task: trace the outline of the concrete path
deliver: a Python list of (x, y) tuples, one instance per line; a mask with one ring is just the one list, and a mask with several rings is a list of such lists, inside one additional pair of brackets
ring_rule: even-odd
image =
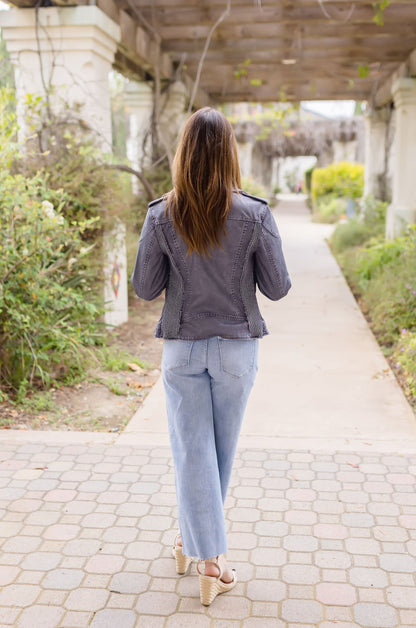
[(226, 504), (230, 562), (238, 571), (239, 583), (233, 591), (216, 599), (208, 609), (201, 606), (194, 564), (187, 576), (176, 575), (170, 547), (177, 529), (173, 467), (168, 443), (161, 383), (157, 384), (141, 409), (122, 435), (85, 432), (1, 431), (0, 441), (0, 628), (314, 628), (416, 628), (416, 437), (414, 417), (324, 243), (329, 227), (311, 224), (303, 203), (280, 203), (278, 216), (294, 286), (291, 296), (277, 304), (262, 302), (263, 312), (272, 333), (262, 341), (260, 371), (245, 422)]
[[(281, 200), (275, 213), (282, 236), (285, 254), (293, 285), (289, 295), (279, 302), (272, 302), (260, 295), (260, 307), (271, 334), (260, 341), (259, 373), (249, 403), (242, 430), (241, 443), (246, 446), (279, 445), (299, 446), (298, 439), (308, 439), (311, 445), (326, 447), (360, 445), (368, 441), (376, 441), (384, 448), (401, 447), (416, 441), (416, 423), (414, 415), (377, 344), (325, 241), (332, 230), (331, 226), (312, 223), (304, 199)], [(159, 381), (144, 405), (130, 422), (121, 438), (126, 442), (168, 442), (163, 383)]]

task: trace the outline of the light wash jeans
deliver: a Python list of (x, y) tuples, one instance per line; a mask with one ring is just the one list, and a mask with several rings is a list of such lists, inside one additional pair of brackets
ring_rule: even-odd
[(226, 529), (223, 506), (226, 496), (238, 439), (246, 404), (257, 373), (258, 355), (258, 339), (224, 339), (217, 336), (202, 340), (191, 341), (181, 340), (165, 340), (162, 361), (162, 373), (166, 396), (170, 440), (174, 463), (179, 527), (182, 539), (184, 554), (201, 559), (211, 558), (227, 551)]

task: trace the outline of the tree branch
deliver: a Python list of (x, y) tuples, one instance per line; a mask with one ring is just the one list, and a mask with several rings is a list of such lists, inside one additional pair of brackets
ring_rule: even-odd
[(128, 173), (133, 175), (137, 177), (140, 181), (145, 189), (146, 194), (149, 200), (149, 201), (154, 199), (156, 195), (152, 187), (144, 175), (140, 172), (128, 166), (120, 164), (102, 164), (94, 168), (93, 171), (99, 168), (116, 170)]
[(12, 273), (17, 268), (28, 259), (37, 253), (37, 249), (30, 254), (26, 255), (11, 266), (2, 278), (0, 278), (0, 284), (4, 284)]
[(326, 18), (331, 20), (335, 20), (339, 22), (345, 23), (349, 21), (355, 9), (355, 5), (353, 2), (351, 5), (350, 10), (346, 18), (344, 19), (339, 19), (336, 17), (331, 16), (331, 15), (326, 9), (324, 6), (324, 2), (327, 0), (318, 0), (318, 3), (323, 13)]
[(210, 30), (206, 40), (202, 54), (198, 64), (198, 67), (191, 97), (188, 108), (188, 114), (191, 113), (197, 90), (199, 85), (203, 64), (214, 32), (221, 22), (229, 15), (231, 8), (231, 0), (227, 0), (227, 4), (225, 9), (214, 24)]

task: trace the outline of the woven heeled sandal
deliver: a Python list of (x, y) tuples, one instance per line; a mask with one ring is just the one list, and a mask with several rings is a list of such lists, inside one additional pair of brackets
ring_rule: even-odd
[(175, 560), (177, 574), (184, 575), (187, 571), (193, 559), (183, 554), (182, 550), (182, 546), (178, 544), (179, 532), (175, 538), (174, 544), (172, 548), (172, 554)]
[[(215, 560), (206, 561), (202, 560), (197, 563), (197, 570), (199, 575), (200, 591), (200, 595), (201, 605), (209, 606), (218, 595), (231, 590), (237, 583), (237, 577), (236, 572), (233, 568), (233, 579), (229, 584), (221, 580), (223, 573), (222, 569), (219, 563), (219, 557), (217, 556)], [(219, 572), (219, 576), (208, 576), (201, 572), (200, 567), (203, 563), (205, 567), (205, 562), (210, 562), (214, 564), (218, 567)]]

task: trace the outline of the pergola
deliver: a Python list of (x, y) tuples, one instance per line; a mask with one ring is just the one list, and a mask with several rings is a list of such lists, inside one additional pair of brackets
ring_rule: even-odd
[[(44, 94), (48, 85), (53, 87), (51, 99), (81, 104), (84, 117), (99, 133), (107, 150), (111, 150), (111, 112), (108, 76), (111, 69), (116, 69), (129, 78), (125, 99), (129, 120), (128, 156), (135, 166), (154, 109), (155, 97), (164, 93), (163, 124), (171, 144), (192, 108), (229, 102), (262, 102), (284, 100), (351, 99), (366, 100), (368, 104), (365, 117), (365, 193), (378, 196), (388, 178), (391, 197), (386, 228), (387, 236), (396, 236), (406, 224), (416, 222), (416, 187), (414, 183), (416, 168), (416, 0), (244, 0), (94, 0), (93, 4), (88, 0), (10, 0), (11, 10), (0, 12), (0, 27), (15, 68), (16, 89), (21, 137), (25, 130), (24, 100), (27, 94)], [(114, 301), (110, 322), (118, 324), (127, 318), (127, 282), (122, 278), (120, 294), (114, 296), (109, 282), (106, 298)], [(110, 277), (114, 259), (123, 255), (122, 244), (109, 251), (107, 273)]]
[[(199, 84), (215, 102), (246, 101), (274, 101), (282, 91), (288, 100), (335, 99), (370, 99), (374, 88), (383, 86), (416, 46), (416, 6), (413, 0), (393, 2), (385, 11), (384, 25), (378, 25), (374, 20), (377, 11), (370, 0), (295, 0), (234, 0), (228, 4), (225, 0), (198, 1), (194, 0), (122, 0), (116, 3), (119, 10), (125, 10), (136, 23), (143, 17), (142, 28), (149, 23), (160, 37), (162, 49), (175, 64), (185, 64), (187, 74), (195, 80), (205, 43), (212, 33)], [(103, 0), (101, 7), (105, 10), (108, 0)]]
[[(382, 106), (390, 96), (392, 78), (416, 47), (416, 0), (392, 0), (385, 10), (380, 9), (380, 3), (373, 0), (97, 0), (96, 5), (121, 28), (114, 64), (119, 70), (132, 76), (153, 77), (157, 68), (162, 79), (171, 79), (181, 68), (187, 78), (196, 81), (199, 68), (199, 104), (205, 99), (215, 103), (243, 101), (277, 101), (282, 95), (288, 100), (341, 99), (370, 100), (374, 106)], [(46, 0), (40, 6), (61, 6), (88, 5), (88, 0)], [(11, 0), (11, 4), (20, 7), (39, 7), (38, 0)]]

